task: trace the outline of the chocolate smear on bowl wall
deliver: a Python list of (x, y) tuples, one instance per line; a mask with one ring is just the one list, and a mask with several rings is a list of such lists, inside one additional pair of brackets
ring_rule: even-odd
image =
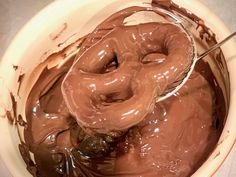
[[(204, 61), (200, 61), (185, 86), (172, 97), (159, 103), (155, 103), (155, 98), (177, 80), (181, 78), (182, 71), (177, 77), (164, 65), (170, 61), (170, 45), (162, 45), (163, 41), (174, 46), (183, 45), (187, 50), (178, 55), (178, 59), (184, 56), (186, 66), (176, 70), (183, 71), (188, 68), (187, 64), (192, 55), (192, 47), (186, 37), (186, 33), (177, 26), (169, 23), (160, 23), (156, 22), (128, 26), (124, 23), (124, 19), (139, 11), (151, 11), (160, 15), (157, 9), (153, 11), (149, 8), (136, 6), (124, 9), (115, 13), (96, 27), (92, 32), (58, 52), (51, 55), (34, 69), (39, 75), (28, 96), (26, 106), (26, 122), (18, 115), (19, 124), (25, 128), (24, 133), (25, 141), (19, 147), (28, 169), (33, 176), (41, 177), (48, 176), (56, 177), (91, 176), (125, 176), (129, 174), (147, 176), (162, 176), (169, 175), (182, 177), (191, 175), (198, 169), (214, 149), (221, 133), (225, 118), (227, 114), (227, 100), (209, 64)], [(216, 43), (215, 36), (200, 18), (170, 1), (152, 0), (152, 6), (161, 7), (177, 15), (186, 17), (193, 25), (198, 43), (205, 43), (198, 45), (204, 48)], [(56, 40), (66, 27), (62, 26), (56, 33), (50, 36), (52, 40)], [(137, 98), (148, 90), (145, 98), (126, 105), (132, 98)], [(149, 81), (158, 76), (168, 75), (168, 77), (158, 80), (156, 85)], [(126, 113), (131, 116), (119, 120), (122, 110), (130, 108)], [(169, 36), (179, 37), (179, 40), (169, 41)], [(223, 54), (217, 56), (220, 64), (224, 58)], [(35, 165), (31, 159), (30, 153), (34, 155)], [(212, 61), (216, 56), (212, 55), (207, 58)], [(178, 62), (173, 63), (174, 70)], [(149, 35), (154, 33), (158, 34), (160, 38), (155, 35)], [(169, 72), (156, 73), (163, 70)], [(227, 66), (223, 64), (223, 69)], [(68, 99), (72, 95), (72, 100)]]

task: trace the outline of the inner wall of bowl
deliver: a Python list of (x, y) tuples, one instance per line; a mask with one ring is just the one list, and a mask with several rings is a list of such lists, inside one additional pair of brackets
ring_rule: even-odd
[[(143, 1), (139, 0), (131, 1), (127, 0), (123, 0), (122, 3), (118, 0), (111, 1), (103, 0), (93, 0), (89, 1), (78, 1), (78, 3), (67, 2), (67, 3), (55, 2), (41, 12), (28, 23), (15, 39), (5, 55), (3, 61), (0, 65), (0, 85), (2, 91), (0, 96), (3, 101), (0, 113), (4, 114), (6, 110), (12, 110), (12, 103), (10, 93), (12, 93), (17, 103), (17, 113), (25, 117), (25, 103), (30, 90), (41, 71), (33, 72), (33, 69), (37, 66), (41, 66), (42, 62), (50, 55), (61, 50), (66, 46), (72, 43), (77, 39), (92, 31), (99, 23), (113, 13), (126, 7), (137, 5), (143, 5), (143, 2), (150, 2), (150, 0)], [(17, 135), (17, 129), (15, 125), (10, 125), (6, 118), (1, 120), (0, 128), (4, 135), (5, 146), (0, 148), (1, 155), (3, 159), (13, 176), (25, 177), (31, 176), (26, 170), (26, 166), (22, 159), (21, 155), (19, 154), (18, 145), (20, 142)], [(194, 10), (194, 2), (190, 7), (186, 0), (183, 6)], [(217, 78), (220, 84), (225, 77), (218, 73)], [(227, 87), (222, 85), (226, 96), (229, 93)], [(56, 65), (59, 61), (49, 63), (49, 67)], [(19, 76), (24, 76), (20, 85)], [(217, 63), (214, 63), (210, 66), (214, 68)], [(23, 131), (22, 127), (19, 131), (21, 135)], [(19, 84), (21, 89), (18, 91)], [(201, 14), (203, 18), (205, 14)], [(44, 21), (46, 17), (48, 21)], [(25, 40), (25, 44), (21, 42)], [(208, 170), (209, 174), (212, 170)], [(16, 70), (15, 66), (19, 67)], [(202, 6), (196, 2), (197, 5)], [(227, 30), (222, 30), (226, 32), (227, 34)], [(213, 165), (212, 168), (216, 169)]]

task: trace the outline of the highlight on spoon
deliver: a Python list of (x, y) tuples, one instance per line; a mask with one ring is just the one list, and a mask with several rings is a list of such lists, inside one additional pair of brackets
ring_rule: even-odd
[(197, 60), (199, 60), (203, 58), (213, 51), (220, 47), (222, 45), (236, 35), (236, 32), (234, 32), (220, 42), (216, 44), (206, 51), (197, 57)]
[[(187, 72), (185, 77), (184, 78), (180, 83), (180, 84), (176, 86), (177, 87), (171, 89), (171, 91), (166, 93), (166, 94), (160, 96), (157, 100), (157, 102), (163, 101), (164, 100), (175, 94), (179, 89), (180, 91), (180, 87), (181, 89), (184, 84), (185, 86), (185, 84), (189, 78), (193, 71), (195, 67), (196, 62), (201, 59), (202, 59), (210, 53), (217, 49), (226, 42), (231, 39), (236, 35), (236, 32), (234, 32), (228, 36), (220, 42), (211, 47), (203, 53), (202, 54), (198, 56), (193, 58), (193, 60), (192, 64)], [(195, 48), (196, 48), (195, 44), (193, 44)]]

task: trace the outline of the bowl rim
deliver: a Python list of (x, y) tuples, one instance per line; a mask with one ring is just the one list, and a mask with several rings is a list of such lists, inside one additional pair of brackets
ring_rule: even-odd
[[(204, 5), (200, 1), (196, 0), (191, 0), (191, 2), (188, 0), (174, 0), (174, 2), (188, 9), (202, 18), (207, 16), (206, 23), (217, 35), (217, 40), (222, 39), (226, 36), (230, 34), (229, 30), (227, 28), (221, 20)], [(50, 14), (51, 10), (57, 7), (64, 7), (65, 3), (71, 6), (75, 3), (82, 5), (85, 2), (81, 0), (77, 1), (73, 0), (69, 0), (67, 1), (54, 1), (44, 8), (33, 17), (29, 22), (24, 25), (14, 38), (2, 57), (2, 61), (0, 61), (0, 69), (4, 62), (10, 55), (11, 57), (10, 53), (15, 50), (22, 38), (22, 35), (26, 35), (27, 31), (34, 28), (34, 24), (45, 19), (45, 14)], [(204, 173), (204, 168), (211, 167), (210, 172), (209, 170), (207, 176), (213, 176), (217, 171), (223, 163), (233, 148), (236, 141), (236, 130), (235, 132), (226, 120), (226, 126), (233, 130), (227, 139), (218, 147), (225, 150), (220, 154), (216, 164), (215, 162), (214, 164), (209, 160), (213, 160), (211, 158), (217, 150), (217, 148), (214, 150), (208, 159), (192, 176), (197, 176), (202, 174), (207, 175)], [(228, 48), (234, 48), (236, 49), (236, 45), (234, 41), (229, 41), (226, 45), (222, 47), (223, 52), (227, 54), (226, 56), (226, 60), (229, 71), (233, 71), (233, 66), (236, 66), (236, 50), (234, 52)], [(231, 93), (230, 105), (231, 109), (229, 112), (227, 117), (233, 117), (229, 120), (236, 120), (232, 115), (236, 113), (232, 109), (233, 106), (236, 106), (236, 75), (230, 75)], [(4, 152), (8, 149), (0, 148), (0, 158), (3, 162), (6, 167), (13, 177), (11, 165), (7, 159), (8, 158), (4, 156)], [(200, 9), (205, 13), (200, 14)], [(217, 26), (221, 26), (221, 29), (217, 29)], [(222, 134), (220, 138), (224, 138)], [(31, 43), (31, 41), (27, 43)], [(205, 164), (208, 163), (208, 165)]]

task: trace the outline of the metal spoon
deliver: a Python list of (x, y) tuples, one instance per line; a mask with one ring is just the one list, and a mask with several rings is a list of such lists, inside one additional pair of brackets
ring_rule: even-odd
[(218, 48), (226, 42), (232, 38), (236, 35), (236, 32), (233, 32), (233, 33), (220, 42), (216, 44), (200, 55), (193, 60), (195, 61), (193, 61), (191, 66), (189, 70), (186, 74), (186, 75), (178, 85), (174, 86), (174, 88), (171, 88), (171, 91), (166, 93), (165, 94), (160, 96), (157, 100), (157, 102), (162, 101), (175, 94), (187, 81), (192, 73), (192, 72), (194, 69), (196, 62), (208, 55), (210, 53)]

